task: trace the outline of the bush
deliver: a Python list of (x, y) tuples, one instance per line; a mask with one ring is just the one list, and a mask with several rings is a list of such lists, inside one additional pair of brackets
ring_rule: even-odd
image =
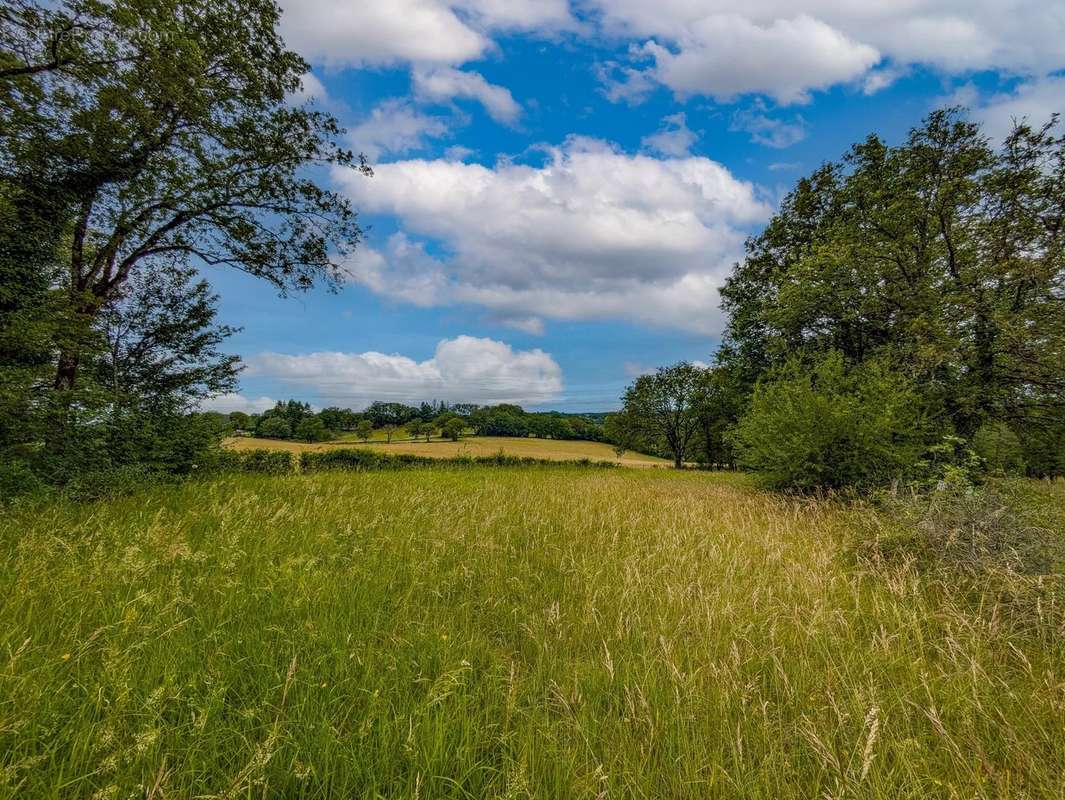
[(973, 437), (973, 449), (983, 460), (989, 473), (996, 475), (1022, 475), (1026, 469), (1023, 446), (1017, 434), (1005, 422), (990, 422), (984, 424)]
[(311, 473), (332, 470), (373, 471), (452, 466), (585, 466), (601, 468), (613, 468), (617, 466), (614, 462), (608, 461), (591, 462), (588, 458), (577, 461), (556, 461), (514, 456), (500, 452), (490, 456), (461, 456), (449, 459), (441, 459), (404, 453), (400, 454), (381, 453), (373, 450), (356, 448), (347, 448), (316, 452), (301, 453), (300, 461), (302, 472)]
[(1019, 505), (998, 485), (977, 486), (962, 479), (942, 481), (936, 489), (924, 493), (916, 492), (901, 498), (894, 496), (886, 499), (884, 510), (897, 531), (872, 543), (879, 556), (893, 560), (914, 559), (920, 564), (940, 566), (970, 574), (999, 570), (1028, 574), (1045, 574), (1051, 571), (1060, 554), (1060, 541), (1056, 542), (1050, 531), (1032, 524), (1015, 510)]
[(907, 379), (875, 362), (849, 369), (840, 353), (830, 353), (811, 368), (796, 358), (755, 389), (748, 412), (729, 434), (742, 466), (761, 472), (771, 486), (781, 489), (821, 489), (866, 488), (883, 484), (910, 472), (924, 448), (916, 432), (921, 430), (917, 397)]
[(126, 495), (157, 484), (166, 477), (140, 464), (130, 464), (89, 471), (70, 480), (62, 489), (63, 494), (70, 499), (79, 502), (87, 502)]
[(4, 463), (0, 463), (0, 504), (9, 502), (20, 497), (42, 494), (47, 490), (45, 483), (35, 474), (25, 462), (17, 460)]
[(294, 460), (291, 453), (284, 451), (258, 450), (252, 450), (241, 453), (240, 469), (244, 472), (275, 475), (281, 475), (292, 474), (295, 470)]
[(303, 472), (309, 473), (332, 470), (369, 471), (375, 470), (398, 469), (431, 465), (436, 463), (433, 458), (404, 453), (398, 454), (381, 453), (373, 450), (354, 448), (345, 448), (316, 452), (306, 452), (301, 454), (300, 463)]

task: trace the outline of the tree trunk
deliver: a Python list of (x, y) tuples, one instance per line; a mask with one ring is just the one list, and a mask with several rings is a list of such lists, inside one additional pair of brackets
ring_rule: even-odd
[(684, 468), (684, 463), (683, 454), (678, 453), (674, 457), (674, 465), (676, 469), (680, 470)]
[(79, 353), (72, 351), (65, 350), (60, 353), (58, 361), (54, 387), (56, 391), (72, 391), (75, 387), (80, 358)]

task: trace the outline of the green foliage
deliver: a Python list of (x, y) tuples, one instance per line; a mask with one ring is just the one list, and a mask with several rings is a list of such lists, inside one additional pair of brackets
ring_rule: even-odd
[(451, 441), (459, 441), (465, 430), (466, 426), (464, 421), (458, 418), (451, 418), (444, 424), (441, 432), (443, 437)]
[(0, 506), (20, 497), (43, 494), (46, 490), (46, 486), (26, 462), (19, 460), (11, 460), (0, 463)]
[(1025, 471), (1024, 449), (1018, 436), (1005, 422), (987, 422), (977, 431), (973, 439), (973, 449), (984, 461), (988, 470), (994, 475), (1023, 475)]
[(874, 486), (908, 474), (924, 449), (918, 398), (910, 381), (874, 361), (849, 370), (841, 353), (831, 353), (811, 366), (796, 358), (756, 387), (749, 410), (732, 432), (732, 440), (739, 453), (740, 465), (762, 472), (769, 484), (777, 488), (802, 490)]
[(505, 467), (530, 466), (549, 467), (582, 466), (601, 468), (613, 468), (617, 466), (614, 462), (583, 459), (576, 461), (562, 461), (513, 456), (500, 452), (490, 456), (463, 456), (445, 459), (406, 453), (390, 453), (362, 448), (333, 448), (317, 452), (305, 452), (300, 454), (300, 466), (303, 473), (313, 473), (338, 470), (362, 472), (367, 471), (398, 470), (416, 468), (445, 468), (451, 466), (494, 466)]
[(749, 241), (746, 256), (721, 291), (728, 324), (721, 360), (734, 370), (741, 385), (752, 387), (801, 352), (811, 357), (838, 350), (850, 365), (879, 360), (906, 365), (922, 407), (948, 429), (969, 440), (985, 423), (1010, 422), (1023, 442), (1042, 453), (1030, 460), (1048, 475), (1061, 468), (1037, 442), (1065, 423), (1065, 316), (1060, 305), (1065, 278), (1065, 144), (1056, 119), (1042, 127), (1020, 122), (997, 150), (959, 110), (936, 111), (901, 144), (891, 147), (873, 135), (853, 148), (838, 164), (827, 164), (799, 182), (762, 233)]
[(355, 431), (357, 437), (363, 441), (369, 441), (373, 435), (373, 423), (369, 420), (363, 420), (358, 423)]
[(295, 461), (291, 453), (285, 451), (265, 450), (251, 450), (240, 453), (239, 471), (259, 474), (280, 475), (291, 474), (295, 468)]
[(295, 438), (307, 442), (319, 442), (326, 441), (333, 437), (322, 421), (318, 416), (308, 416), (298, 423), (295, 429), (294, 434)]
[(684, 466), (700, 428), (700, 416), (706, 407), (712, 375), (710, 371), (686, 362), (659, 369), (653, 374), (640, 376), (625, 392), (623, 411), (611, 418), (611, 431), (619, 444), (636, 449), (654, 448), (662, 451), (674, 460), (675, 467), (679, 469)]
[(256, 431), (257, 435), (266, 438), (289, 439), (292, 434), (291, 426), (289, 422), (285, 417), (279, 416), (270, 416), (262, 419), (259, 424)]

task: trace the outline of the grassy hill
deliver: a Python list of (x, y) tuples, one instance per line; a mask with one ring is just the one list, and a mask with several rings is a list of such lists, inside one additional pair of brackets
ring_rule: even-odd
[[(872, 512), (763, 494), (741, 477), (651, 470), (452, 469), (281, 477), (241, 476), (156, 489), (101, 503), (14, 510), (0, 523), (0, 798), (371, 798), (813, 798), (1049, 798), (1065, 796), (1065, 612), (1055, 583), (960, 582), (917, 571), (911, 563), (878, 564), (855, 559), (854, 542)], [(1039, 489), (1049, 507), (1062, 508), (1061, 487)]]
[(311, 444), (281, 440), (234, 437), (226, 440), (225, 445), (234, 449), (278, 449), (296, 452), (344, 447), (368, 447), (390, 453), (408, 453), (430, 457), (451, 458), (463, 455), (476, 456), (491, 456), (501, 451), (508, 455), (563, 461), (575, 461), (585, 459), (596, 461), (614, 461), (625, 466), (646, 467), (672, 467), (671, 462), (657, 457), (628, 451), (619, 459), (612, 446), (597, 442), (505, 437), (469, 437), (456, 442), (433, 438), (432, 442), (404, 440), (396, 437), (390, 444), (379, 437), (364, 443), (350, 436), (340, 441)]

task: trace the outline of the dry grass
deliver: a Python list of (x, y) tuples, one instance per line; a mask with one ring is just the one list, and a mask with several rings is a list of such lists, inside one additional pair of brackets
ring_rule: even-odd
[(563, 441), (529, 438), (491, 437), (470, 437), (457, 442), (435, 439), (428, 443), (424, 441), (395, 441), (389, 443), (375, 439), (367, 443), (349, 440), (312, 444), (279, 440), (234, 437), (225, 440), (225, 446), (240, 450), (275, 449), (296, 452), (329, 450), (338, 447), (366, 447), (389, 453), (408, 453), (427, 457), (452, 458), (460, 456), (491, 456), (501, 452), (513, 456), (562, 461), (576, 461), (584, 459), (615, 462), (624, 466), (641, 467), (670, 467), (672, 463), (656, 457), (627, 451), (619, 460), (612, 446), (602, 443), (582, 441)]
[(103, 504), (18, 511), (0, 521), (0, 795), (5, 798), (687, 798), (907, 798), (1061, 798), (1065, 790), (1065, 615), (1053, 585), (1030, 583), (1032, 603), (1020, 604), (992, 583), (957, 585), (900, 565), (883, 572), (860, 567), (847, 556), (856, 512), (768, 496), (732, 476), (641, 470), (590, 471), (538, 468), (231, 478), (156, 490)]

